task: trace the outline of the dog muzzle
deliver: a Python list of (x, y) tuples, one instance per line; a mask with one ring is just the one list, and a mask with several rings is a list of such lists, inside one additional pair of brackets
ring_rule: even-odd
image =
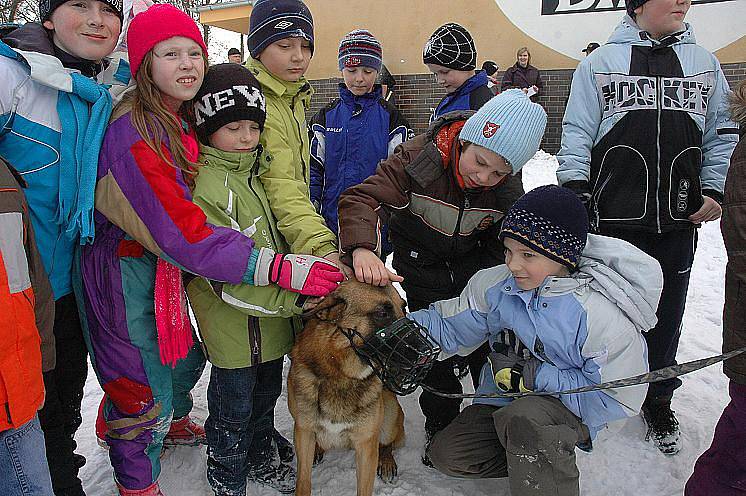
[[(386, 388), (398, 395), (405, 396), (415, 391), (425, 378), (440, 353), (440, 348), (430, 340), (427, 330), (416, 322), (404, 317), (366, 337), (362, 336), (356, 329), (341, 329), (350, 342), (352, 346), (360, 357), (369, 364)], [(355, 342), (356, 337), (363, 343), (361, 345)]]

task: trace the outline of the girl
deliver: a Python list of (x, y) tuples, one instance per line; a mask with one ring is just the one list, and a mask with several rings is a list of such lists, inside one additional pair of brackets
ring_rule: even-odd
[(208, 52), (196, 24), (188, 15), (169, 5), (159, 3), (132, 19), (127, 36), (130, 66), (137, 85), (116, 108), (101, 149), (97, 175), (95, 220), (98, 237), (93, 245), (84, 247), (82, 261), (88, 343), (92, 364), (106, 395), (101, 411), (107, 427), (106, 437), (120, 495), (158, 496), (159, 455), (166, 436), (174, 443), (195, 444), (204, 441), (204, 430), (188, 417), (192, 405), (189, 392), (203, 371), (204, 357), (198, 347), (193, 346), (192, 333), (186, 313), (179, 268), (219, 281), (265, 285), (274, 282), (287, 289), (315, 295), (327, 294), (341, 277), (336, 267), (319, 259), (305, 256), (302, 267), (294, 256), (277, 254), (268, 249), (253, 250), (253, 241), (239, 232), (206, 224), (205, 214), (193, 203), (189, 189), (198, 151), (195, 138), (181, 105), (193, 98), (202, 83)]

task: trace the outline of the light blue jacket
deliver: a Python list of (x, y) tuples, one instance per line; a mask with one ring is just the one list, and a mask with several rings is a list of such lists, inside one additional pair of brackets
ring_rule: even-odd
[[(663, 279), (660, 267), (655, 260), (625, 241), (597, 235), (590, 235), (578, 271), (569, 277), (548, 277), (537, 290), (524, 291), (518, 288), (512, 275), (505, 265), (483, 270), (472, 277), (460, 297), (434, 303), (426, 310), (414, 312), (409, 316), (428, 329), (432, 339), (441, 346), (444, 356), (457, 353), (464, 356), (487, 340), (492, 346), (504, 331), (512, 330), (516, 336), (542, 363), (537, 372), (535, 391), (560, 391), (627, 377), (648, 372), (647, 349), (641, 332), (654, 328)], [(637, 415), (646, 396), (647, 384), (617, 389), (559, 396), (562, 403), (586, 425), (593, 436), (610, 422)], [(498, 392), (489, 363), (482, 370), (478, 393)], [(475, 403), (504, 405), (512, 400), (501, 398), (476, 399)]]

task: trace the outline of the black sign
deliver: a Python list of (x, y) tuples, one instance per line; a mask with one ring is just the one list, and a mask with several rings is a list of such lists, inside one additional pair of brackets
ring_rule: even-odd
[[(625, 11), (625, 0), (542, 0), (542, 6), (541, 15), (573, 14), (578, 13), (590, 13), (614, 11)], [(692, 0), (693, 5), (729, 2), (738, 0)]]

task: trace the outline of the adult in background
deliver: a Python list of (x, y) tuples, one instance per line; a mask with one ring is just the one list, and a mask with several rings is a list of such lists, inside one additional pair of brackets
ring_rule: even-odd
[[(690, 275), (697, 239), (696, 228), (703, 222), (720, 218), (724, 183), (730, 157), (738, 138), (736, 126), (728, 117), (726, 98), (729, 88), (719, 63), (713, 54), (696, 44), (692, 27), (683, 21), (690, 6), (690, 0), (626, 0), (627, 12), (606, 44), (580, 63), (575, 73), (565, 116), (557, 175), (560, 184), (574, 190), (586, 204), (593, 229), (600, 234), (621, 238), (633, 244), (658, 260), (663, 269), (664, 287), (658, 310), (658, 324), (646, 334), (650, 370), (656, 370), (676, 364), (676, 356)], [(649, 430), (647, 435), (664, 454), (672, 455), (680, 450), (680, 425), (671, 408), (672, 393), (682, 383), (678, 378), (651, 384), (642, 411)], [(631, 84), (642, 92), (630, 94), (611, 90), (622, 84)], [(683, 84), (698, 89), (693, 92), (676, 91)]]
[(228, 52), (228, 61), (232, 63), (241, 64), (242, 64), (242, 58), (240, 50), (234, 47), (235, 48), (230, 48)]
[(486, 73), (488, 80), (487, 86), (493, 94), (499, 93), (500, 85), (500, 80), (495, 76), (499, 68), (497, 64), (493, 61), (485, 61), (482, 65), (482, 70)]
[(543, 89), (543, 82), (539, 70), (530, 64), (531, 57), (528, 47), (522, 47), (517, 52), (517, 60), (515, 64), (506, 70), (502, 79), (502, 91), (512, 88), (516, 88), (521, 89), (531, 97), (532, 101), (536, 102), (540, 93)]
[[(721, 228), (728, 258), (725, 277), (725, 303), (723, 315), (723, 353), (746, 347), (746, 233), (743, 228), (746, 224), (746, 134), (746, 81), (741, 83), (731, 97), (731, 112), (733, 119), (741, 125), (741, 139), (732, 155), (725, 188)], [(731, 402), (725, 409), (715, 429), (712, 445), (696, 462), (694, 471), (685, 488), (685, 496), (743, 496), (746, 492), (746, 354), (742, 354), (723, 363), (723, 371), (730, 380), (729, 387)]]

